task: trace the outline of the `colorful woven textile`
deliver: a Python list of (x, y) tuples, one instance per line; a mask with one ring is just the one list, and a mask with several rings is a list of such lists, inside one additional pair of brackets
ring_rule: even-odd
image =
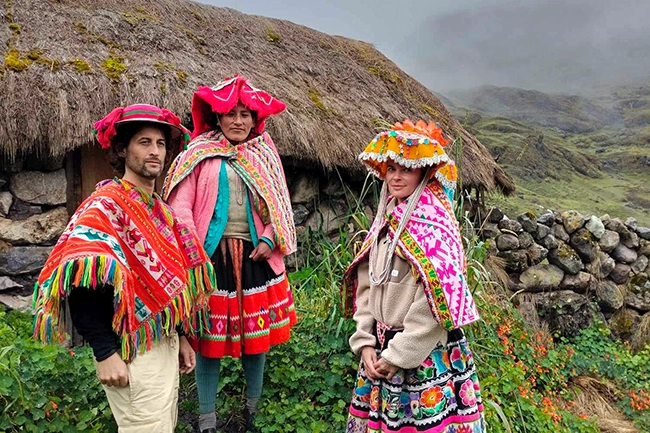
[(199, 339), (191, 338), (190, 343), (202, 355), (210, 358), (239, 357), (243, 354), (256, 354), (269, 352), (270, 347), (289, 341), (291, 328), (296, 322), (293, 298), (286, 273), (276, 275), (266, 261), (254, 261), (249, 257), (254, 247), (251, 242), (230, 238), (224, 238), (212, 258), (214, 263), (219, 289), (211, 294), (209, 301), (209, 331), (204, 333)]
[(172, 210), (156, 195), (152, 196), (122, 180), (116, 179), (100, 183), (95, 193), (82, 203), (58, 241), (40, 274), (34, 296), (34, 337), (44, 342), (61, 341), (65, 338), (64, 314), (61, 303), (75, 287), (96, 288), (103, 285), (114, 286), (114, 302), (113, 329), (121, 340), (121, 355), (126, 362), (147, 350), (164, 335), (169, 335), (180, 324), (189, 335), (201, 330), (207, 323), (204, 310), (209, 294), (217, 287), (213, 266), (191, 229), (176, 218)]
[(219, 132), (212, 131), (201, 135), (193, 140), (185, 151), (176, 158), (170, 168), (163, 187), (163, 196), (166, 200), (174, 188), (202, 161), (208, 158), (219, 157), (224, 158), (241, 177), (251, 191), (256, 192), (253, 206), (265, 222), (273, 225), (275, 236), (274, 242), (285, 256), (296, 251), (296, 236), (290, 199), (286, 186), (286, 181), (281, 161), (269, 134), (265, 132), (253, 139), (238, 145), (233, 145)]
[[(448, 342), (437, 346), (418, 368), (410, 369), (399, 369), (390, 382), (386, 379), (370, 380), (366, 375), (363, 362), (360, 363), (349, 412), (346, 433), (485, 433), (485, 423), (483, 417), (483, 407), (480, 386), (472, 353), (461, 330), (449, 332)], [(378, 358), (381, 352), (380, 347), (377, 351)]]
[(117, 133), (117, 128), (122, 125), (132, 122), (142, 122), (161, 125), (165, 125), (170, 127), (171, 137), (173, 141), (177, 141), (182, 146), (189, 141), (190, 137), (189, 132), (181, 123), (180, 119), (173, 113), (167, 109), (147, 104), (134, 104), (126, 107), (118, 107), (113, 110), (103, 118), (94, 124), (94, 131), (99, 143), (103, 149), (108, 149)]
[[(397, 244), (397, 251), (407, 260), (423, 284), (432, 313), (437, 322), (447, 330), (452, 330), (473, 322), (480, 318), (466, 280), (466, 265), (463, 248), (457, 222), (448, 198), (439, 183), (434, 181), (425, 188)], [(367, 258), (374, 239), (387, 224), (389, 237), (393, 238), (408, 202), (404, 201), (400, 204), (380, 223), (373, 224), (357, 256), (345, 274), (343, 288), (345, 310), (347, 314), (352, 314), (356, 295), (356, 268), (360, 262)]]

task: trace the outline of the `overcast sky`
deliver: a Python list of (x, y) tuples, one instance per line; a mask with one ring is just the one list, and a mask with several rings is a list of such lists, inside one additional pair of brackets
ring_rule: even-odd
[(431, 89), (440, 92), (486, 84), (527, 88), (545, 91), (587, 93), (594, 87), (613, 86), (650, 78), (650, 0), (301, 0), (200, 0), (204, 3), (233, 8), (246, 13), (284, 19), (325, 32), (370, 42), (403, 69)]

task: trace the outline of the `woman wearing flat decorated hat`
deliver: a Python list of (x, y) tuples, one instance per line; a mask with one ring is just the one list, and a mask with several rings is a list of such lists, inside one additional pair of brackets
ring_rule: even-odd
[(296, 236), (288, 190), (281, 162), (270, 136), (265, 130), (265, 119), (283, 111), (286, 105), (262, 90), (254, 88), (246, 78), (236, 76), (211, 87), (200, 87), (194, 94), (192, 103), (193, 139), (172, 164), (163, 188), (163, 195), (178, 213), (194, 227), (216, 269), (218, 289), (210, 298), (210, 332), (193, 343), (198, 353), (196, 376), (200, 407), (199, 428), (202, 432), (216, 432), (215, 402), (218, 385), (221, 358), (228, 356), (242, 359), (247, 385), (244, 413), (248, 430), (253, 429), (253, 419), (262, 390), (265, 355), (271, 347), (289, 340), (291, 327), (296, 320), (292, 296), (286, 275), (283, 257), (296, 251)]
[(467, 285), (464, 252), (457, 222), (452, 209), (453, 192), (456, 182), (456, 167), (443, 148), (448, 142), (436, 124), (406, 120), (377, 135), (358, 157), (372, 173), (384, 181), (376, 217), (358, 255), (344, 275), (343, 292), (345, 310), (356, 321), (356, 332), (350, 337), (350, 347), (361, 359), (349, 412), (347, 433), (372, 432), (434, 432), (439, 433), (464, 432), (481, 433), (485, 431), (479, 384), (472, 355), (461, 327), (478, 320), (479, 316)]

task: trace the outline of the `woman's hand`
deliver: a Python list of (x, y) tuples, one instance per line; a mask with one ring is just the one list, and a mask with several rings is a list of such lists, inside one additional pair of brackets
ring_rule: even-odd
[(257, 246), (251, 253), (249, 257), (254, 261), (268, 260), (271, 257), (272, 251), (268, 244), (264, 241), (260, 241)]
[(382, 358), (374, 363), (374, 367), (375, 371), (384, 377), (386, 380), (391, 381), (393, 377), (400, 368), (389, 363), (384, 359)]
[(376, 380), (385, 377), (376, 370), (375, 365), (377, 362), (377, 356), (374, 347), (370, 346), (364, 346), (361, 352), (362, 359), (365, 369), (366, 376), (371, 380)]

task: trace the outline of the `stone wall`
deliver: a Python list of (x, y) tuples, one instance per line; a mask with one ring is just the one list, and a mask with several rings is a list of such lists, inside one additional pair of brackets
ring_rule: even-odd
[[(38, 275), (54, 244), (66, 226), (68, 219), (66, 208), (66, 177), (62, 158), (40, 160), (36, 158), (25, 158), (11, 164), (0, 162), (0, 303), (10, 308), (29, 309), (34, 285)], [(343, 226), (348, 212), (345, 190), (337, 174), (326, 175), (320, 169), (300, 168), (287, 168), (286, 174), (299, 238), (303, 240), (308, 229), (335, 236)], [(300, 251), (287, 259), (287, 264), (291, 270), (301, 267), (303, 257)], [(371, 218), (372, 213), (367, 205), (367, 212)], [(353, 188), (361, 189), (356, 184), (353, 180)]]
[(635, 219), (629, 218), (624, 221), (605, 215), (601, 217), (568, 211), (561, 214), (550, 211), (538, 217), (531, 213), (520, 214), (516, 219), (510, 219), (497, 208), (493, 208), (482, 228), (482, 235), (487, 241), (491, 253), (503, 259), (511, 281), (510, 291), (522, 294), (519, 298), (535, 305), (538, 315), (549, 324), (551, 330), (569, 336), (590, 325), (595, 317), (599, 317), (608, 324), (614, 333), (624, 338), (638, 342), (650, 340), (649, 335), (635, 335), (635, 330), (648, 327), (639, 327), (640, 323), (650, 324), (650, 228), (640, 227)]
[(68, 219), (68, 213), (65, 206), (67, 185), (65, 171), (63, 167), (63, 157), (41, 159), (34, 155), (14, 162), (0, 161), (0, 303), (12, 308), (26, 310), (30, 308), (34, 284), (40, 271), (54, 244), (66, 226)]

